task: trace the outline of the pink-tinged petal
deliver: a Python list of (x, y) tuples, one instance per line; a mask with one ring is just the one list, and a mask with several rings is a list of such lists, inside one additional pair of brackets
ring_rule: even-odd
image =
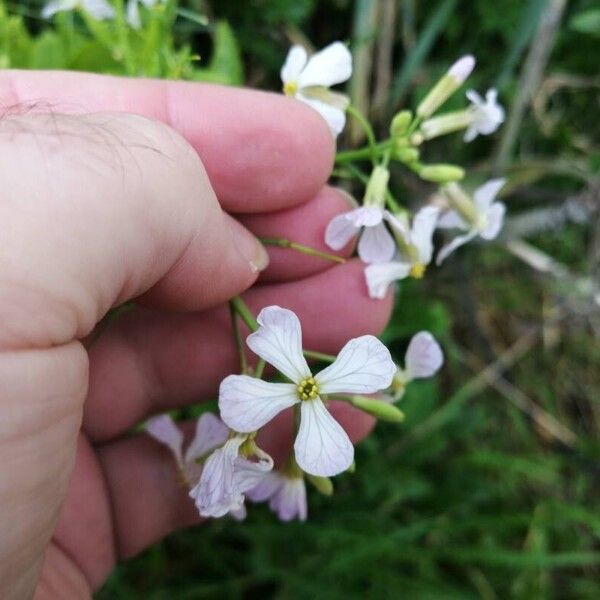
[(441, 367), (444, 361), (443, 353), (440, 346), (432, 335), (428, 332), (422, 331), (413, 336), (410, 342), (406, 353), (405, 364), (407, 374), (410, 379), (424, 378), (433, 376)]
[(505, 203), (497, 202), (492, 205), (486, 213), (487, 225), (480, 233), (481, 237), (486, 240), (491, 240), (497, 237), (503, 225), (506, 208)]
[(305, 521), (307, 517), (307, 498), (305, 482), (302, 477), (292, 479), (286, 477), (283, 484), (271, 499), (269, 506), (278, 516), (281, 521), (288, 522), (296, 518), (301, 521)]
[(340, 107), (330, 104), (318, 99), (307, 97), (305, 94), (299, 93), (296, 98), (307, 104), (317, 111), (327, 123), (333, 137), (336, 138), (344, 129), (346, 121), (345, 109), (341, 109)]
[(194, 500), (201, 516), (208, 517), (221, 517), (231, 510), (239, 509), (243, 503), (243, 495), (234, 487), (235, 462), (239, 452), (239, 448), (246, 438), (242, 436), (236, 436), (226, 442), (224, 446), (214, 451), (205, 463), (199, 483), (190, 491), (190, 495)]
[(387, 214), (387, 212), (378, 207), (372, 206), (363, 206), (345, 213), (346, 218), (350, 220), (356, 228), (365, 227), (374, 227), (381, 224)]
[(222, 420), (233, 430), (242, 433), (250, 433), (258, 430), (284, 409), (290, 407), (299, 401), (295, 384), (266, 382), (260, 379), (244, 375), (230, 375), (222, 381), (219, 393), (219, 409)]
[(398, 261), (368, 265), (365, 269), (365, 277), (368, 289), (369, 296), (374, 299), (382, 299), (386, 296), (389, 286), (394, 282), (406, 278), (409, 274), (411, 268), (410, 264)]
[(296, 461), (300, 468), (307, 473), (318, 476), (334, 476), (348, 469), (354, 460), (354, 448), (346, 432), (332, 416), (319, 397), (313, 400), (303, 401), (301, 405), (301, 417), (300, 424), (294, 447)]
[(238, 493), (244, 494), (261, 483), (262, 479), (273, 469), (273, 460), (268, 454), (263, 453), (256, 462), (238, 456), (235, 461), (234, 466), (234, 486)]
[(363, 231), (358, 244), (358, 254), (362, 261), (368, 264), (380, 263), (390, 261), (394, 255), (396, 248), (396, 244), (393, 238), (386, 228), (384, 224), (382, 223), (373, 227), (366, 227)]
[(476, 106), (480, 106), (484, 104), (484, 101), (480, 94), (474, 90), (470, 89), (465, 94), (468, 100)]
[(333, 43), (311, 56), (308, 61), (299, 78), (299, 83), (300, 87), (320, 86), (329, 87), (345, 81), (349, 79), (352, 73), (352, 56), (346, 45), (339, 41)]
[(271, 471), (265, 475), (258, 485), (247, 491), (246, 496), (247, 499), (253, 502), (263, 502), (270, 499), (284, 483), (284, 477), (276, 471)]
[(306, 50), (301, 45), (294, 45), (289, 51), (280, 73), (282, 82), (285, 84), (291, 82), (297, 81), (302, 70), (306, 64), (308, 58)]
[(290, 310), (276, 306), (270, 306), (261, 310), (257, 318), (260, 327), (257, 331), (248, 336), (247, 343), (252, 351), (273, 366), (293, 382), (297, 383), (310, 376), (310, 370), (303, 355), (301, 325), (297, 316)]
[(419, 256), (419, 262), (425, 265), (431, 261), (433, 250), (433, 244), (432, 239), (436, 226), (439, 215), (439, 208), (434, 206), (427, 206), (417, 212), (413, 220), (411, 235), (411, 242), (417, 248)]
[(366, 335), (351, 340), (342, 348), (335, 362), (316, 375), (315, 379), (318, 383), (320, 394), (346, 393), (359, 394), (370, 394), (389, 387), (396, 371), (396, 367), (386, 346), (374, 336)]
[(146, 423), (144, 427), (146, 433), (156, 440), (167, 446), (173, 454), (179, 466), (183, 464), (182, 454), (183, 434), (170, 416), (165, 414), (151, 418)]
[(456, 228), (461, 229), (467, 229), (469, 228), (467, 224), (457, 212), (453, 210), (447, 210), (441, 214), (437, 221), (436, 226), (439, 229), (452, 229)]
[(205, 413), (199, 417), (197, 422), (195, 435), (188, 448), (185, 454), (185, 463), (192, 462), (204, 456), (213, 450), (226, 442), (229, 434), (229, 428), (215, 415), (211, 413)]
[(327, 226), (325, 233), (325, 243), (333, 250), (339, 250), (346, 246), (354, 236), (356, 236), (359, 230), (348, 217), (348, 213), (344, 213), (336, 216), (331, 220)]
[(443, 247), (438, 253), (436, 263), (438, 266), (453, 252), (458, 248), (463, 245), (467, 243), (473, 239), (477, 236), (477, 230), (473, 230), (464, 235), (457, 236), (448, 244)]
[(506, 183), (506, 178), (496, 178), (488, 181), (476, 189), (473, 195), (474, 202), (480, 212), (485, 213), (493, 203), (500, 190)]
[(471, 55), (465, 55), (456, 61), (449, 69), (448, 74), (456, 79), (461, 84), (467, 79), (473, 70), (476, 62), (475, 57)]

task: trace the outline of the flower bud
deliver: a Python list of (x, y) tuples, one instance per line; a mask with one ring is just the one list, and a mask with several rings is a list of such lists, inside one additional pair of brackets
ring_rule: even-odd
[(390, 134), (392, 138), (398, 138), (404, 135), (407, 131), (412, 120), (413, 115), (411, 111), (407, 110), (403, 110), (395, 115), (391, 122), (390, 129)]
[(475, 58), (471, 55), (465, 55), (454, 63), (448, 71), (435, 85), (419, 105), (417, 109), (417, 116), (421, 118), (426, 118), (433, 114), (465, 81), (472, 71), (475, 65)]
[(408, 147), (403, 148), (399, 148), (394, 152), (394, 157), (401, 162), (406, 163), (412, 163), (418, 161), (420, 157), (420, 152), (416, 148)]
[(466, 172), (460, 167), (448, 164), (438, 164), (436, 165), (427, 165), (420, 168), (418, 174), (423, 180), (442, 184), (457, 181), (463, 178)]
[(445, 114), (438, 117), (434, 117), (423, 122), (420, 129), (424, 139), (428, 140), (440, 136), (459, 130), (467, 128), (474, 121), (473, 111), (468, 110), (456, 111)]
[(350, 400), (351, 404), (357, 408), (381, 420), (385, 421), (398, 423), (404, 421), (405, 417), (404, 413), (401, 410), (395, 406), (379, 399), (362, 396), (352, 396)]
[(331, 479), (327, 477), (323, 477), (307, 474), (306, 477), (315, 488), (318, 492), (325, 496), (331, 496), (334, 490), (333, 485)]
[(366, 188), (363, 204), (367, 206), (383, 207), (385, 204), (385, 198), (390, 174), (387, 168), (377, 165), (373, 170)]

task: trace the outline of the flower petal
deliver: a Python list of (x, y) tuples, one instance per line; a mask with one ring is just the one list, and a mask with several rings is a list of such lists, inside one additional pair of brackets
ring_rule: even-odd
[(238, 456), (235, 460), (234, 467), (234, 486), (239, 493), (243, 494), (260, 484), (263, 479), (273, 468), (273, 460), (267, 453), (262, 453), (257, 462), (252, 461)]
[(370, 394), (389, 387), (396, 371), (396, 367), (387, 348), (382, 342), (372, 335), (365, 335), (351, 340), (344, 346), (333, 363), (315, 376), (321, 394), (343, 393), (364, 394)]
[(453, 252), (459, 247), (467, 243), (477, 236), (477, 230), (473, 230), (463, 235), (456, 236), (452, 241), (443, 247), (441, 249), (438, 253), (436, 260), (436, 265), (441, 265), (444, 260)]
[(463, 139), (466, 143), (469, 143), (478, 137), (478, 129), (475, 124), (471, 124), (466, 130)]
[(303, 101), (317, 111), (327, 123), (333, 137), (337, 137), (344, 129), (346, 121), (345, 111), (337, 107), (324, 102), (320, 100), (311, 98), (299, 92), (296, 99)]
[(357, 235), (359, 228), (353, 224), (352, 220), (348, 218), (348, 213), (344, 213), (336, 216), (331, 220), (327, 226), (325, 233), (325, 242), (332, 250), (339, 250), (346, 246), (355, 235)]
[(127, 4), (126, 11), (126, 19), (128, 24), (134, 29), (140, 29), (141, 25), (141, 19), (139, 9), (138, 0), (129, 0)]
[(303, 477), (297, 477), (293, 478), (283, 477), (284, 483), (274, 495), (271, 500), (269, 506), (278, 516), (281, 521), (287, 522), (297, 518), (301, 521), (305, 521), (307, 517), (307, 508), (306, 485)]
[(238, 508), (232, 509), (229, 511), (229, 515), (236, 521), (240, 522), (245, 520), (247, 516), (247, 512), (246, 508), (244, 504), (243, 504)]
[(107, 0), (84, 0), (82, 4), (85, 10), (96, 19), (99, 20), (111, 19), (115, 17), (115, 11), (114, 9)]
[(484, 104), (484, 101), (480, 94), (476, 91), (472, 89), (469, 89), (465, 94), (467, 98), (472, 104), (476, 106), (480, 106)]
[(504, 178), (496, 178), (488, 181), (477, 188), (473, 194), (473, 199), (479, 211), (486, 212), (492, 204), (501, 188), (505, 185), (506, 179)]
[(284, 483), (284, 477), (276, 471), (271, 471), (265, 475), (258, 485), (247, 491), (246, 498), (253, 502), (263, 502), (270, 499)]
[(167, 446), (173, 454), (180, 468), (183, 463), (182, 454), (183, 434), (169, 415), (165, 414), (150, 419), (146, 422), (144, 428), (147, 434), (156, 440)]
[(307, 53), (304, 47), (300, 45), (293, 45), (290, 49), (280, 72), (281, 79), (284, 84), (298, 80), (299, 76), (307, 61)]
[(433, 251), (433, 243), (432, 239), (439, 215), (439, 208), (434, 206), (426, 206), (417, 212), (413, 220), (411, 235), (411, 242), (417, 248), (419, 256), (419, 261), (423, 264), (429, 264)]
[(318, 86), (316, 87), (302, 88), (301, 95), (306, 99), (319, 101), (332, 107), (345, 112), (350, 104), (350, 100), (348, 96), (344, 94), (332, 91), (324, 87)]
[(496, 238), (502, 228), (506, 209), (505, 203), (497, 202), (492, 205), (486, 213), (487, 223), (486, 227), (479, 233), (481, 237), (486, 240), (491, 240)]
[(197, 422), (195, 435), (185, 453), (185, 463), (192, 462), (206, 455), (213, 450), (226, 442), (229, 434), (229, 428), (215, 415), (211, 413), (205, 413), (199, 417)]
[(406, 353), (405, 362), (406, 371), (410, 379), (424, 378), (433, 376), (441, 367), (444, 361), (443, 353), (439, 345), (433, 336), (429, 332), (423, 331), (413, 336), (410, 342)]
[(273, 383), (245, 375), (230, 375), (222, 381), (219, 393), (219, 408), (222, 420), (233, 430), (243, 433), (249, 433), (257, 430), (271, 420), (275, 415), (298, 402), (295, 385), (286, 383)]
[(467, 224), (457, 212), (453, 210), (448, 210), (443, 212), (437, 221), (436, 227), (439, 229), (452, 229), (456, 228), (463, 229), (467, 229), (469, 228)]
[(358, 228), (363, 227), (374, 227), (382, 223), (382, 222), (386, 216), (386, 211), (374, 206), (362, 206), (350, 211), (346, 213), (346, 218), (351, 221), (354, 226)]
[(48, 2), (43, 8), (41, 13), (42, 18), (46, 19), (50, 18), (59, 12), (73, 10), (77, 5), (77, 0), (57, 0)]
[(386, 262), (391, 260), (394, 255), (396, 248), (396, 244), (393, 238), (383, 223), (372, 227), (365, 227), (359, 240), (358, 247), (358, 254), (362, 261), (368, 264)]
[(334, 476), (348, 469), (352, 463), (354, 456), (354, 448), (346, 432), (331, 415), (324, 405), (319, 397), (312, 400), (301, 402), (301, 417), (300, 424), (294, 447), (296, 463), (307, 473), (318, 476)]
[(245, 440), (245, 436), (236, 436), (226, 442), (224, 446), (214, 451), (209, 457), (204, 466), (199, 482), (190, 492), (190, 496), (194, 499), (201, 516), (210, 517), (221, 517), (231, 510), (238, 510), (243, 503), (243, 495), (234, 488), (234, 480), (235, 462), (239, 452), (239, 448)]
[(273, 366), (293, 382), (297, 383), (305, 378), (310, 377), (311, 373), (303, 354), (301, 325), (299, 319), (293, 311), (277, 306), (270, 306), (262, 309), (257, 318), (260, 327), (257, 331), (248, 336), (247, 343), (252, 351)]
[(299, 77), (299, 87), (322, 86), (328, 87), (343, 82), (349, 79), (352, 73), (352, 57), (350, 52), (346, 45), (339, 41), (333, 43), (311, 56)]
[(369, 294), (370, 297), (376, 299), (383, 299), (387, 292), (389, 286), (395, 281), (406, 278), (409, 274), (411, 268), (411, 264), (398, 261), (389, 262), (369, 265), (365, 268), (365, 276)]

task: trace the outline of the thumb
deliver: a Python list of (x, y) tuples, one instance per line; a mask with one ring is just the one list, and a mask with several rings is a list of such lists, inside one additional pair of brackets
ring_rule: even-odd
[(33, 589), (46, 545), (51, 536), (70, 475), (87, 387), (87, 354), (77, 340), (88, 334), (111, 307), (142, 294), (147, 302), (184, 310), (198, 310), (229, 298), (251, 285), (267, 262), (265, 250), (246, 229), (222, 212), (196, 153), (170, 128), (137, 116), (104, 114), (75, 116), (31, 114), (0, 120), (1, 199), (0, 216), (3, 232), (0, 238), (0, 447), (0, 596), (6, 598), (28, 597)]

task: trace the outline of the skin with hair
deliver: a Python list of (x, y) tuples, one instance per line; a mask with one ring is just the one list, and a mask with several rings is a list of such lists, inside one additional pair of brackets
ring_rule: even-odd
[[(88, 598), (117, 564), (177, 529), (200, 521), (192, 503), (177, 482), (170, 455), (146, 436), (128, 434), (134, 425), (154, 414), (215, 396), (220, 380), (237, 369), (238, 362), (225, 301), (241, 292), (253, 311), (274, 303), (293, 309), (302, 319), (306, 346), (334, 353), (351, 337), (381, 331), (389, 315), (390, 297), (381, 303), (368, 299), (358, 262), (339, 265), (273, 248), (270, 259), (253, 234), (288, 237), (326, 251), (322, 237), (328, 220), (348, 207), (343, 195), (325, 185), (331, 169), (334, 149), (328, 127), (314, 111), (298, 102), (277, 95), (194, 84), (119, 79), (74, 73), (0, 72), (0, 104), (5, 107), (32, 106), (28, 111), (9, 110), (0, 123), (1, 198), (0, 203), (0, 452), (0, 598)], [(281, 462), (290, 448), (292, 420), (284, 413), (261, 436), (260, 444)], [(345, 406), (331, 406), (336, 418), (356, 441), (368, 433), (373, 421)], [(134, 299), (135, 306), (97, 327), (111, 309)]]

